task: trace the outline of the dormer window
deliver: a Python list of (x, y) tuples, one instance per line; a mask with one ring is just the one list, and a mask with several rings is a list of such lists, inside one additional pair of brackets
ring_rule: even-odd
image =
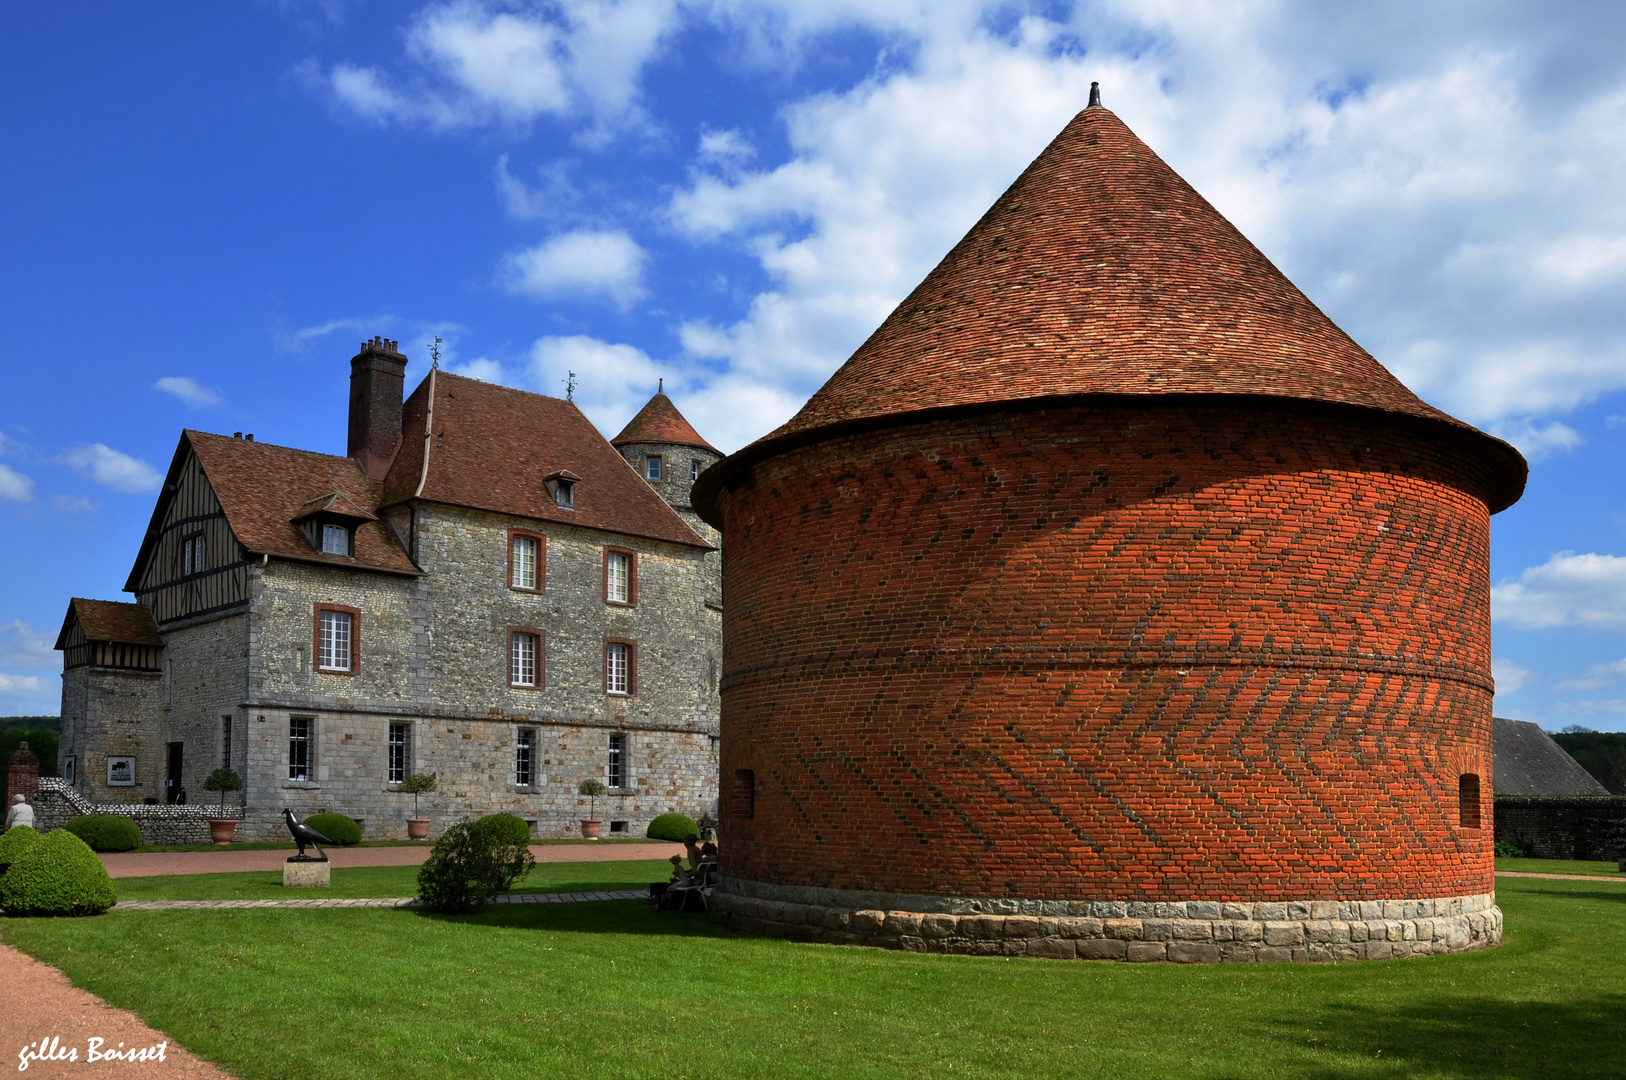
[(292, 523), (301, 530), (315, 551), (325, 556), (352, 558), (355, 554), (356, 530), (369, 521), (378, 520), (375, 516), (339, 491), (303, 503), (298, 515), (291, 519)]
[(574, 510), (574, 486), (582, 479), (565, 469), (548, 474), (544, 479), (544, 483), (558, 508), (565, 510)]
[(341, 525), (331, 524), (323, 524), (321, 532), (321, 549), (323, 554), (334, 555), (349, 557), (351, 553), (351, 533), (349, 529)]
[(662, 477), (662, 458), (658, 455), (649, 455), (646, 459), (646, 475), (648, 480), (660, 480)]

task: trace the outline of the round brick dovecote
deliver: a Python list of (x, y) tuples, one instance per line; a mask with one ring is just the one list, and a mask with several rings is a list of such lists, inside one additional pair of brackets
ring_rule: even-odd
[[(1019, 355), (974, 400), (952, 381), (957, 348), (979, 364), (1000, 345), (1040, 339), (1008, 320), (978, 325), (965, 314), (997, 310), (1005, 294), (987, 283), (994, 252), (1055, 246), (1057, 229), (1080, 233), (1053, 196), (1025, 226), (1010, 219), (1057, 170), (1129, 158), (1154, 193), (1183, 183), (1103, 109), (1087, 109), (794, 421), (703, 475), (694, 503), (726, 535), (720, 834), (725, 882), (714, 916), (742, 932), (939, 951), (1141, 960), (1359, 959), (1476, 948), (1501, 939), (1492, 868), (1489, 583), (1489, 515), (1517, 497), (1524, 465), (1512, 449), (1420, 403), (1375, 362), (1321, 365), (1278, 349), (1285, 374), (1207, 372), (1170, 392), (1079, 372), (1078, 358), (1116, 326), (1102, 309)], [(1306, 353), (1346, 338), (1258, 255), (1251, 332), (1296, 303), (1324, 322), (1313, 335), (1295, 327)], [(1178, 229), (1230, 228), (1184, 187), (1219, 225), (1185, 216)], [(1133, 211), (1109, 200), (1099, 212), (1126, 223)], [(975, 288), (987, 297), (955, 315), (954, 304)], [(1134, 252), (1103, 248), (1101, 258), (1133, 262)], [(1215, 324), (1216, 355), (1236, 333)], [(911, 362), (924, 389), (904, 394)], [(1042, 285), (1029, 322), (1047, 317)], [(922, 329), (920, 312), (949, 312)]]

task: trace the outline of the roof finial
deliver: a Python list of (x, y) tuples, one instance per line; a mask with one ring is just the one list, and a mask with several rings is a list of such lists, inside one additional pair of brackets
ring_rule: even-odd
[(664, 393), (663, 385), (664, 381), (663, 377), (658, 377), (658, 394)]
[(1090, 92), (1087, 107), (1101, 107), (1102, 104), (1099, 87), (1099, 82), (1092, 81), (1090, 85)]

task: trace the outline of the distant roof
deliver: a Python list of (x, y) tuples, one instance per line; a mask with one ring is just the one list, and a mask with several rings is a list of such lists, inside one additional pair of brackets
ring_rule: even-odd
[(312, 506), (335, 499), (369, 515), (377, 508), (382, 485), (368, 479), (353, 459), (190, 430), (183, 434), (147, 535), (125, 588), (133, 592), (157, 538), (167, 503), (189, 450), (195, 454), (236, 538), (251, 555), (267, 554), (287, 559), (405, 574), (419, 573), (392, 529), (379, 520), (361, 520), (354, 529), (353, 558), (322, 554), (295, 524)]
[(664, 443), (697, 447), (720, 453), (697, 433), (665, 393), (656, 393), (611, 442), (616, 447), (633, 443)]
[(163, 645), (156, 624), (148, 608), (144, 604), (74, 598), (70, 602), (55, 648), (63, 650), (70, 625), (76, 618), (88, 641), (103, 641), (147, 645)]
[(1607, 795), (1609, 791), (1535, 723), (1495, 718), (1493, 724), (1494, 766), (1494, 787), (1496, 795)]
[(725, 477), (752, 462), (808, 442), (942, 412), (1011, 407), (1011, 403), (1061, 398), (1240, 397), (1374, 411), (1430, 427), (1485, 459), (1498, 477), (1490, 508), (1497, 511), (1517, 500), (1526, 479), (1526, 463), (1514, 448), (1423, 402), (1334, 323), (1224, 217), (1108, 110), (1096, 105), (1079, 113), (975, 225), (789, 422), (729, 458), (695, 492), (701, 512)]
[[(371, 506), (389, 506), (415, 498), (698, 547), (711, 548), (621, 457), (573, 402), (486, 383), (436, 370), (415, 389), (403, 407), (403, 445), (386, 478), (382, 498)], [(573, 511), (558, 507), (543, 481), (561, 471), (575, 474)], [(432, 438), (424, 438), (431, 396), (433, 400)]]

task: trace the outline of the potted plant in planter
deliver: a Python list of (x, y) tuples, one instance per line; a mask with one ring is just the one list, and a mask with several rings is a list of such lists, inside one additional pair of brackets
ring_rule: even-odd
[(238, 820), (224, 817), (224, 793), (241, 791), (244, 785), (242, 779), (238, 773), (228, 767), (221, 767), (212, 771), (205, 780), (204, 786), (205, 790), (220, 793), (220, 816), (208, 819), (212, 842), (219, 844), (229, 844), (234, 838)]
[(590, 813), (588, 819), (581, 819), (580, 823), (583, 837), (587, 839), (599, 839), (602, 821), (596, 817), (596, 797), (606, 794), (607, 788), (597, 779), (589, 779), (581, 782), (578, 790), (580, 794), (590, 797)]
[(432, 792), (436, 787), (436, 774), (413, 774), (405, 777), (400, 786), (400, 790), (414, 795), (414, 815), (407, 820), (409, 839), (427, 839), (430, 819), (419, 815), (419, 797), (421, 793)]

